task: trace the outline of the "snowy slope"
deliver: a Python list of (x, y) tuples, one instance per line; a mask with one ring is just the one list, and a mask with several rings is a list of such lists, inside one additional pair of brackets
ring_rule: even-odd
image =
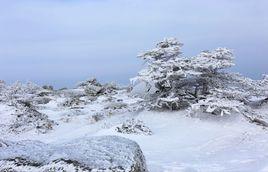
[(268, 145), (266, 144), (268, 140), (268, 132), (260, 127), (250, 124), (238, 118), (233, 121), (223, 121), (219, 122), (188, 118), (183, 116), (184, 112), (176, 113), (158, 113), (144, 112), (137, 117), (145, 122), (151, 129), (155, 133), (151, 136), (123, 135), (115, 133), (114, 128), (99, 131), (96, 135), (101, 135), (114, 134), (123, 136), (134, 140), (138, 142), (145, 154), (149, 168), (149, 170), (156, 172), (167, 171), (200, 171), (204, 172), (213, 171), (239, 171), (243, 172), (262, 171), (267, 171), (268, 163)]
[(136, 114), (136, 118), (143, 121), (153, 132), (151, 136), (119, 134), (115, 131), (115, 127), (124, 121), (133, 117), (133, 114), (123, 114), (114, 116), (94, 124), (87, 123), (75, 119), (69, 123), (59, 126), (53, 131), (47, 134), (27, 134), (17, 137), (12, 137), (13, 140), (29, 139), (40, 140), (49, 143), (59, 143), (70, 140), (87, 136), (104, 135), (119, 135), (137, 141), (145, 155), (147, 162), (150, 171), (156, 172), (169, 171), (199, 171), (203, 172), (226, 171), (239, 171), (243, 172), (260, 171), (267, 171), (268, 165), (268, 145), (266, 144), (268, 140), (268, 132), (261, 127), (251, 124), (239, 118), (229, 120), (215, 121), (215, 119), (193, 119), (185, 116), (186, 112), (182, 111), (177, 113), (162, 113), (144, 112)]
[[(34, 130), (31, 130), (19, 133), (12, 133), (7, 130), (9, 124), (15, 121), (14, 115), (16, 108), (0, 102), (0, 139), (17, 141), (18, 140), (36, 140), (51, 144), (60, 144), (66, 142), (71, 142), (76, 139), (81, 139), (91, 136), (116, 135), (128, 138), (137, 142), (140, 146), (145, 156), (148, 167), (151, 172), (222, 172), (248, 172), (257, 171), (264, 172), (268, 171), (268, 131), (260, 126), (250, 123), (240, 116), (227, 117), (209, 117), (197, 118), (188, 117), (188, 111), (164, 112), (141, 111), (137, 106), (141, 100), (132, 96), (125, 90), (119, 90), (115, 94), (98, 96), (96, 100), (69, 107), (61, 106), (66, 100), (66, 95), (52, 95), (48, 98), (52, 100), (47, 104), (38, 104), (36, 107), (40, 113), (47, 115), (49, 119), (57, 123), (52, 129), (46, 133), (39, 133)], [(126, 121), (133, 118), (140, 120), (152, 131), (152, 135), (124, 134), (116, 132), (116, 128)], [(268, 116), (268, 106), (256, 111), (264, 116)], [(80, 94), (78, 89), (71, 91)], [(87, 102), (86, 97), (80, 97), (81, 100), (85, 99)]]

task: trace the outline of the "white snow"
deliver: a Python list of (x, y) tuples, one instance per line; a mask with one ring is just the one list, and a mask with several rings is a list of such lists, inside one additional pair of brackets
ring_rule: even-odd
[[(129, 112), (123, 108), (121, 111), (113, 110), (112, 115), (105, 107), (109, 106), (111, 102), (108, 98), (112, 98), (112, 102), (122, 101), (131, 107), (138, 103), (141, 99), (129, 95), (124, 89), (110, 97), (106, 96), (99, 96), (97, 100), (88, 103), (81, 108), (76, 109), (60, 106), (66, 99), (61, 96), (52, 96), (52, 101), (45, 105), (38, 105), (38, 111), (47, 115), (49, 119), (54, 120), (58, 125), (54, 126), (52, 130), (45, 134), (41, 134), (34, 131), (30, 131), (18, 134), (7, 133), (5, 126), (13, 121), (15, 116), (13, 114), (15, 109), (9, 106), (0, 103), (0, 139), (13, 141), (26, 140), (35, 140), (54, 145), (69, 142), (73, 142), (77, 139), (81, 139), (93, 136), (116, 135), (131, 139), (137, 142), (140, 146), (145, 156), (148, 167), (150, 172), (248, 172), (257, 171), (264, 172), (268, 171), (268, 131), (260, 126), (250, 123), (243, 118), (237, 115), (227, 115), (222, 117), (210, 115), (200, 118), (187, 117), (188, 111), (166, 112), (152, 112), (145, 111), (139, 112), (135, 111)], [(116, 132), (116, 127), (120, 126), (123, 122), (134, 119), (142, 121), (152, 131), (152, 135), (124, 134)], [(97, 113), (103, 113), (108, 114), (102, 119), (98, 121), (92, 121), (92, 116)], [(268, 106), (255, 111), (267, 118), (268, 114)]]
[[(26, 133), (18, 136), (11, 135), (8, 139), (15, 140), (24, 140), (26, 139), (39, 140), (47, 143), (58, 144), (76, 139), (90, 136), (117, 135), (125, 137), (135, 141), (139, 144), (146, 158), (148, 167), (151, 172), (187, 172), (196, 171), (201, 172), (234, 171), (238, 172), (267, 171), (268, 165), (268, 131), (259, 126), (249, 123), (238, 116), (232, 119), (215, 117), (206, 119), (186, 117), (187, 111), (181, 111), (172, 113), (148, 112), (142, 112), (138, 114), (129, 113), (114, 115), (110, 117), (93, 124), (86, 121), (87, 114), (71, 118), (69, 122), (59, 124), (54, 130), (47, 134)], [(149, 136), (130, 134), (131, 135), (117, 133), (115, 129), (119, 124), (131, 118), (135, 118), (142, 121), (153, 131), (153, 135)], [(61, 114), (53, 109), (53, 103), (50, 103), (51, 109), (42, 111), (47, 113), (51, 118), (59, 119), (56, 114)], [(4, 115), (2, 109), (1, 116)], [(3, 134), (0, 138), (4, 138)]]
[(151, 136), (124, 135), (115, 133), (113, 128), (99, 131), (96, 135), (101, 135), (114, 134), (123, 136), (134, 140), (138, 142), (144, 152), (149, 170), (154, 172), (171, 171), (199, 171), (203, 172), (216, 171), (236, 171), (247, 172), (264, 170), (268, 163), (268, 145), (266, 144), (268, 140), (268, 132), (260, 127), (248, 123), (238, 118), (233, 121), (226, 120), (218, 122), (211, 120), (189, 118), (184, 116), (184, 112), (176, 113), (155, 113), (148, 112), (144, 113), (141, 113), (137, 118), (144, 121), (147, 126), (155, 133)]

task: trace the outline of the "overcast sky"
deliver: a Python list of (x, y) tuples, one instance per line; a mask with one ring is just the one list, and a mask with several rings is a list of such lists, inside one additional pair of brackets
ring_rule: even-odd
[(268, 0), (204, 0), (200, 1), (194, 0), (0, 0), (0, 78), (9, 82), (13, 82), (17, 80), (26, 81), (33, 81), (39, 84), (51, 84), (57, 87), (72, 86), (79, 81), (95, 76), (104, 82), (115, 81), (125, 85), (129, 82), (129, 78), (135, 76), (142, 66), (142, 62), (135, 56), (140, 52), (152, 48), (156, 42), (166, 37), (176, 37), (185, 44), (183, 50), (185, 56), (192, 56), (197, 54), (202, 50), (213, 49), (219, 47), (226, 47), (234, 50), (237, 65), (233, 70), (254, 78), (260, 78), (262, 73), (268, 73)]

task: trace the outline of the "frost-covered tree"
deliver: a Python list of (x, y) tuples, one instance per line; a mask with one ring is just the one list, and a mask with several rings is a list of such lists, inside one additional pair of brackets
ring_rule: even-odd
[(148, 86), (148, 90), (152, 89), (155, 90), (150, 96), (155, 102), (155, 107), (173, 109), (178, 109), (187, 107), (191, 104), (202, 98), (209, 93), (210, 89), (218, 84), (216, 80), (221, 70), (234, 65), (232, 52), (225, 48), (219, 48), (213, 51), (205, 51), (195, 57), (191, 58), (181, 57), (181, 48), (183, 44), (173, 38), (169, 38), (157, 44), (156, 48), (150, 51), (143, 53), (139, 57), (147, 61), (147, 67), (141, 71), (138, 76), (131, 80), (135, 84), (143, 82)]
[(234, 66), (234, 57), (232, 51), (226, 48), (218, 48), (212, 51), (204, 51), (194, 57), (182, 57), (181, 47), (184, 45), (173, 38), (169, 38), (157, 44), (155, 48), (139, 55), (140, 58), (146, 61), (146, 65), (144, 69), (139, 72), (138, 76), (132, 79), (132, 81), (134, 88), (141, 83), (144, 83), (147, 93), (145, 97), (150, 107), (151, 108), (175, 110), (191, 107), (191, 112), (199, 111), (209, 113), (216, 115), (226, 115), (234, 113), (244, 113), (248, 111), (249, 107), (252, 102), (253, 98), (259, 97), (264, 94), (265, 90), (267, 91), (267, 77), (260, 81), (259, 82), (242, 76), (238, 74), (226, 72), (226, 69)]

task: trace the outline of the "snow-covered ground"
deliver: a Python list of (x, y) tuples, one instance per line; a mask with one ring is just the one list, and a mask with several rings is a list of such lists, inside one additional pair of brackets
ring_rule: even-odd
[[(179, 171), (188, 172), (196, 171), (205, 172), (224, 171), (237, 172), (268, 171), (268, 131), (259, 126), (251, 124), (239, 117), (221, 120), (208, 118), (209, 119), (191, 118), (186, 116), (187, 112), (183, 111), (170, 113), (150, 112), (145, 111), (138, 113), (127, 113), (114, 115), (93, 124), (87, 121), (88, 115), (86, 114), (71, 118), (69, 122), (61, 123), (52, 131), (46, 134), (37, 134), (33, 132), (29, 132), (22, 134), (9, 136), (8, 134), (0, 136), (1, 139), (18, 140), (26, 140), (24, 139), (39, 140), (48, 143), (52, 143), (56, 144), (87, 136), (113, 135), (117, 135), (125, 137), (135, 141), (140, 145), (146, 158), (148, 167), (151, 172), (181, 172)], [(129, 134), (124, 134), (116, 132), (115, 127), (130, 118), (135, 118), (143, 121), (153, 132), (152, 136)], [(48, 114), (50, 118), (59, 121), (60, 114), (51, 102), (42, 112)], [(5, 108), (1, 105), (1, 118), (5, 116)]]
[[(147, 163), (151, 171), (159, 172), (164, 171), (200, 171), (204, 172), (213, 171), (239, 171), (243, 172), (262, 171), (267, 171), (268, 163), (268, 147), (267, 143), (268, 139), (268, 132), (260, 127), (257, 127), (246, 122), (236, 119), (233, 121), (225, 121), (219, 122), (188, 118), (183, 116), (184, 112), (176, 113), (154, 113), (148, 112), (146, 113), (142, 113), (137, 117), (144, 121), (151, 129), (155, 133), (151, 136), (137, 136), (133, 135), (125, 136), (138, 142), (140, 145), (147, 159)], [(116, 134), (113, 129), (109, 129), (98, 132), (99, 135), (108, 134)]]
[[(52, 92), (47, 96), (38, 96), (34, 95), (33, 97), (42, 99), (47, 98), (51, 99), (49, 103), (41, 103), (37, 104), (33, 101), (34, 106), (42, 115), (31, 111), (30, 115), (37, 115), (33, 120), (40, 118), (46, 122), (45, 116), (56, 123), (51, 129), (43, 133), (37, 132), (35, 124), (29, 119), (24, 123), (20, 121), (19, 125), (33, 125), (17, 132), (11, 132), (9, 129), (16, 121), (21, 112), (14, 106), (9, 105), (7, 102), (0, 102), (0, 139), (13, 141), (24, 140), (36, 140), (52, 144), (59, 144), (73, 141), (76, 139), (82, 139), (91, 136), (118, 135), (136, 141), (140, 146), (146, 158), (147, 165), (150, 172), (250, 172), (254, 171), (264, 172), (268, 172), (268, 130), (258, 125), (249, 123), (246, 119), (241, 116), (237, 115), (224, 116), (202, 115), (194, 117), (189, 117), (189, 113), (185, 110), (173, 112), (159, 112), (142, 110), (140, 107), (141, 99), (130, 94), (126, 89), (116, 90), (112, 93), (97, 95), (93, 101), (90, 96), (79, 96), (79, 100), (74, 96), (68, 94), (79, 94), (83, 95), (83, 90), (77, 89), (58, 92)], [(117, 128), (130, 119), (140, 120), (152, 131), (152, 135), (132, 134), (125, 134), (117, 132)], [(268, 116), (268, 106), (255, 111), (263, 116)], [(66, 100), (71, 104), (66, 107)], [(78, 102), (70, 103), (70, 99)], [(31, 118), (28, 114), (27, 118)]]

